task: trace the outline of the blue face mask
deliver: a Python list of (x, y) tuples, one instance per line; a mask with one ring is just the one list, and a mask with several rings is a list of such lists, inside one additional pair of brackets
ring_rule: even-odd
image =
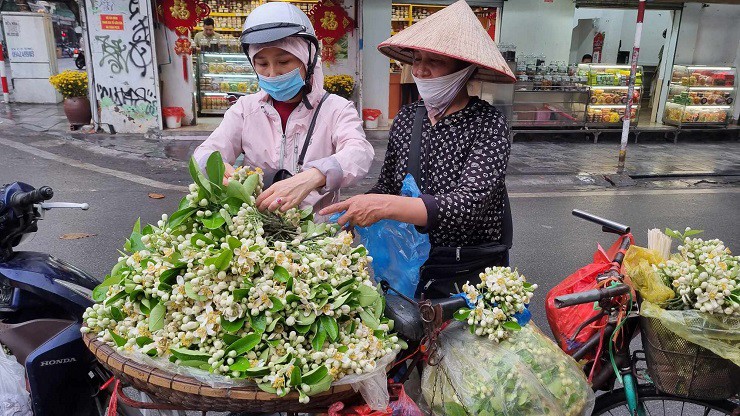
[(295, 97), (300, 91), (305, 84), (305, 82), (301, 76), (299, 68), (297, 68), (290, 72), (276, 77), (271, 77), (259, 76), (259, 84), (260, 88), (271, 96), (275, 101), (287, 101)]

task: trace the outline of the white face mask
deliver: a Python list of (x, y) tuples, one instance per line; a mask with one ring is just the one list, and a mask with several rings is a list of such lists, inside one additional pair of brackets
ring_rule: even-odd
[(467, 82), (477, 67), (475, 65), (471, 65), (466, 68), (454, 73), (436, 78), (424, 79), (413, 76), (421, 97), (430, 116), (436, 118), (444, 114), (460, 91), (465, 87)]

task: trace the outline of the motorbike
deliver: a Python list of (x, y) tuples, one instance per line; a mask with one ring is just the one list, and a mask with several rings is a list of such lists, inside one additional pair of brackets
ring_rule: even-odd
[[(7, 347), (26, 370), (26, 387), (30, 394), (34, 415), (80, 415), (85, 416), (105, 414), (110, 394), (101, 388), (112, 375), (97, 362), (83, 342), (80, 331), (85, 309), (93, 304), (92, 291), (99, 281), (74, 266), (48, 254), (28, 251), (17, 251), (13, 249), (38, 231), (38, 225), (46, 212), (55, 209), (89, 209), (88, 204), (46, 202), (53, 197), (53, 190), (46, 186), (36, 189), (26, 183), (17, 182), (0, 187), (0, 343)], [(122, 406), (118, 406), (118, 413), (135, 415)]]
[(81, 48), (75, 48), (73, 56), (75, 60), (75, 64), (78, 69), (84, 69), (86, 65), (85, 63), (85, 59), (84, 50)]

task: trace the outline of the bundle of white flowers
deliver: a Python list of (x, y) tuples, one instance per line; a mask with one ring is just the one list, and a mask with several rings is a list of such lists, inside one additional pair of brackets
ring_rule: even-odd
[(706, 240), (689, 237), (701, 232), (687, 228), (684, 233), (669, 230), (665, 232), (670, 236), (682, 240), (683, 244), (678, 247), (679, 252), (664, 263), (653, 266), (666, 285), (672, 288), (677, 296), (665, 304), (666, 309), (682, 310), (693, 309), (712, 314), (721, 314), (735, 316), (740, 316), (740, 256), (733, 256), (728, 248), (718, 239)]
[(525, 306), (529, 304), (537, 285), (526, 282), (526, 277), (508, 267), (491, 267), (480, 274), (481, 282), (475, 286), (467, 283), (463, 287), (463, 291), (470, 307), (456, 311), (455, 318), (468, 324), (471, 332), (479, 336), (486, 336), (490, 339), (498, 342), (508, 337), (510, 331), (520, 330), (521, 326), (518, 321), (522, 319), (522, 314), (528, 314)]
[(165, 357), (174, 363), (237, 379), (252, 379), (262, 390), (282, 396), (297, 390), (301, 401), (330, 388), (332, 382), (350, 374), (361, 374), (374, 370), (378, 360), (400, 347), (401, 340), (389, 332), (394, 324), (383, 316), (384, 300), (375, 287), (367, 268), (371, 258), (364, 247), (352, 247), (352, 236), (335, 226), (313, 223), (310, 211), (291, 210), (285, 213), (261, 213), (255, 206), (255, 196), (261, 192), (261, 171), (238, 168), (226, 187), (222, 183), (224, 169), (220, 154), (214, 153), (207, 162), (207, 178), (191, 160), (190, 171), (195, 182), (172, 216), (163, 215), (159, 223), (141, 228), (138, 221), (119, 261), (105, 280), (93, 293), (97, 304), (85, 312), (83, 332), (90, 332), (122, 351), (138, 351), (153, 357)]

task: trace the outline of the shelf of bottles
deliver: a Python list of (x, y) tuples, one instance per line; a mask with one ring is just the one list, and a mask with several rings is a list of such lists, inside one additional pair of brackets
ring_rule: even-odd
[[(233, 36), (237, 36), (241, 33), (244, 21), (251, 11), (267, 2), (264, 0), (205, 0), (211, 9), (210, 17), (214, 19), (214, 27), (216, 32), (223, 34)], [(295, 5), (307, 14), (317, 2), (316, 0), (293, 0), (289, 1), (277, 0), (268, 0), (271, 1), (277, 1), (288, 2)], [(193, 29), (198, 32), (202, 30), (202, 26), (198, 26)]]
[(228, 93), (252, 94), (259, 91), (258, 80), (244, 53), (236, 53), (225, 50), (202, 50), (197, 59), (197, 98), (200, 114), (223, 114), (229, 108)]
[(695, 126), (722, 126), (728, 124), (733, 114), (733, 107), (736, 96), (736, 69), (732, 67), (715, 67), (699, 65), (694, 66), (674, 65), (662, 122), (671, 125), (680, 126), (684, 125)]
[[(586, 112), (586, 125), (590, 127), (614, 127), (619, 126), (623, 123), (629, 98), (628, 91), (629, 87), (630, 65), (586, 64), (579, 64), (578, 72), (582, 78), (585, 77), (585, 84), (589, 91), (589, 97)], [(633, 103), (630, 113), (631, 125), (637, 125), (640, 108), (640, 99), (642, 95), (643, 87), (642, 67), (637, 67), (633, 97)]]

